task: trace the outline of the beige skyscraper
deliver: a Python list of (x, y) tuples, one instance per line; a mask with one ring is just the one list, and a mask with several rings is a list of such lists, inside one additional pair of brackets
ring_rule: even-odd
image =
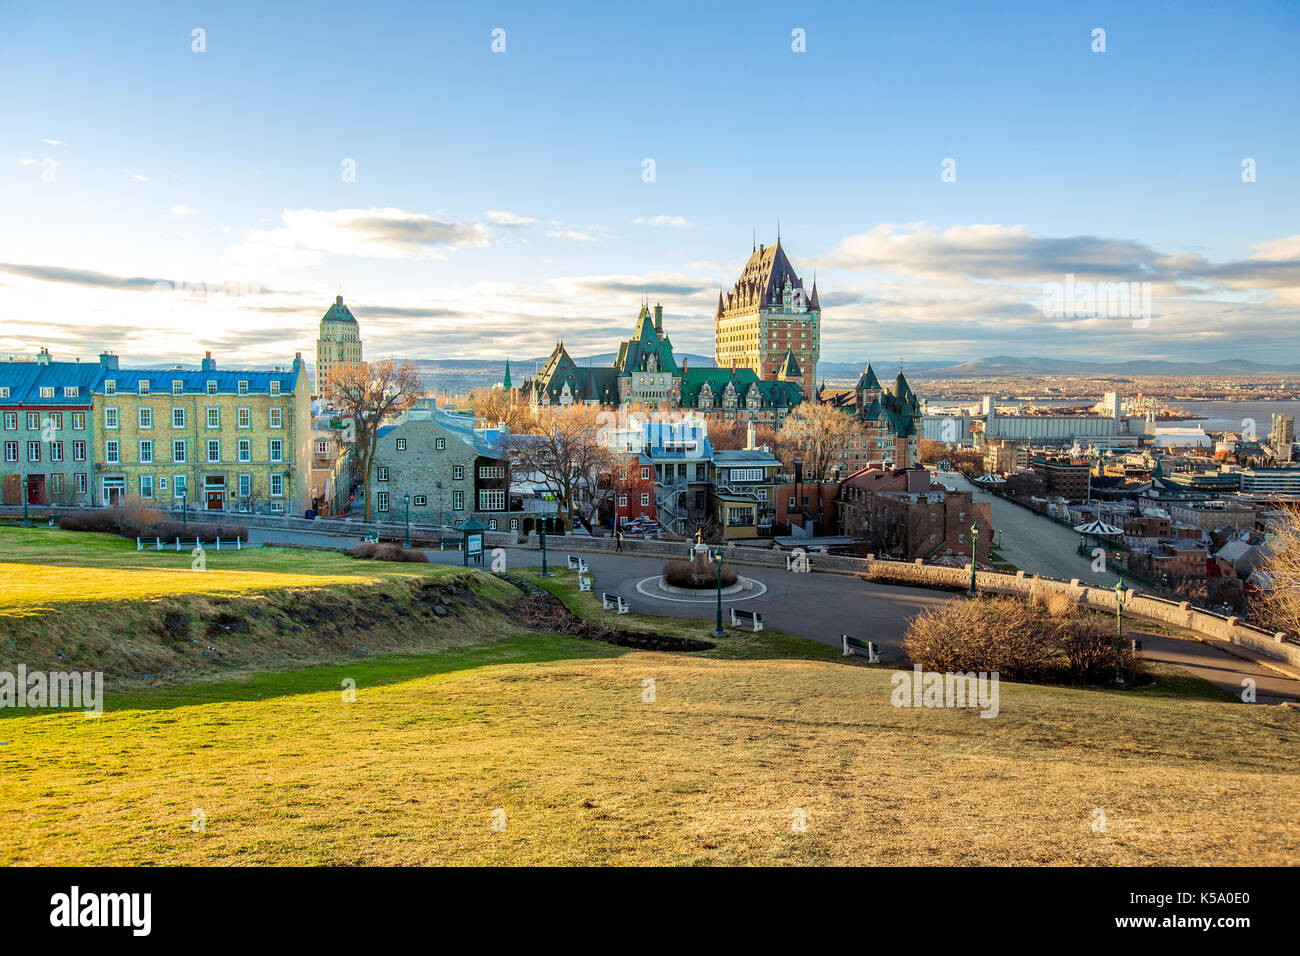
[(820, 352), (820, 308), (815, 282), (809, 294), (785, 254), (779, 238), (775, 246), (755, 248), (730, 294), (720, 293), (715, 320), (715, 360), (720, 367), (750, 368), (763, 380), (775, 380), (783, 372), (787, 380), (798, 382), (809, 398), (815, 393), (816, 367)]
[(339, 295), (321, 319), (317, 347), (315, 373), (315, 394), (320, 395), (330, 368), (340, 363), (358, 363), (363, 361), (363, 350), (358, 323)]

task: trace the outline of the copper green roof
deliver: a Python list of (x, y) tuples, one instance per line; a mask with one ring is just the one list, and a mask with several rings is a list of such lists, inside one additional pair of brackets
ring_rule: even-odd
[(351, 323), (355, 325), (356, 321), (349, 309), (343, 303), (341, 294), (336, 297), (335, 302), (322, 317), (322, 322), (327, 321), (338, 321)]
[(869, 362), (864, 371), (860, 377), (856, 386), (858, 390), (883, 391), (882, 387), (870, 363)]

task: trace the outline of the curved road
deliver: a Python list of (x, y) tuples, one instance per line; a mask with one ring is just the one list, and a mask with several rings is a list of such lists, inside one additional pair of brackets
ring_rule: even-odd
[[(870, 583), (854, 575), (827, 573), (793, 573), (777, 568), (741, 566), (742, 575), (762, 582), (768, 590), (763, 595), (731, 603), (724, 597), (724, 623), (729, 622), (727, 607), (732, 603), (738, 607), (760, 611), (769, 627), (839, 647), (842, 633), (880, 644), (882, 663), (905, 665), (900, 643), (908, 621), (918, 613), (957, 598), (953, 593)], [(1247, 677), (1255, 682), (1259, 703), (1300, 700), (1300, 681), (1260, 663), (1231, 654), (1214, 643), (1142, 633), (1145, 655), (1154, 660), (1174, 664), (1230, 693), (1239, 694)], [(621, 595), (635, 612), (713, 622), (716, 604), (657, 600), (637, 591), (637, 582), (662, 573), (663, 557), (596, 552), (581, 554), (593, 574), (593, 591)], [(330, 547), (348, 547), (360, 540), (339, 535), (250, 529), (251, 543), (281, 542)], [(506, 548), (506, 569), (540, 567), (538, 550)], [(426, 551), (433, 563), (462, 564), (460, 551)], [(566, 551), (550, 551), (547, 560), (552, 568), (566, 568)], [(1025, 511), (1026, 515), (1058, 530), (1064, 530)], [(1024, 510), (1004, 502), (994, 502), (1018, 510)]]

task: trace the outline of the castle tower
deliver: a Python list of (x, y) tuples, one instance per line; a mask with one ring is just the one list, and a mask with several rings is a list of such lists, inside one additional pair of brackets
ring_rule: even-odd
[(816, 367), (820, 353), (820, 308), (816, 286), (809, 293), (786, 256), (778, 236), (776, 246), (755, 248), (730, 294), (720, 293), (715, 319), (715, 360), (719, 367), (735, 366), (752, 369), (763, 380), (778, 380), (783, 369), (788, 369), (787, 352), (791, 353), (799, 372), (797, 380), (807, 396), (815, 393)]
[(358, 323), (339, 295), (320, 321), (315, 372), (315, 395), (321, 395), (329, 370), (339, 363), (359, 363), (363, 361), (363, 352)]

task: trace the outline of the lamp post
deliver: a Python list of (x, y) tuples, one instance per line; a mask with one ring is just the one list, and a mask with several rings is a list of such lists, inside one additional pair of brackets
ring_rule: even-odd
[(1116, 685), (1122, 687), (1126, 686), (1123, 676), (1122, 633), (1122, 613), (1126, 599), (1130, 591), (1120, 578), (1114, 587), (1117, 602), (1116, 621)]
[(405, 536), (403, 546), (405, 548), (411, 548), (410, 523), (409, 509), (410, 507), (411, 495), (408, 493), (404, 495), (405, 515)]
[(721, 548), (716, 548), (711, 553), (711, 557), (716, 566), (717, 582), (716, 625), (712, 637), (720, 638), (725, 636), (722, 618), (721, 585), (721, 570), (724, 559), (724, 553)]
[(544, 578), (552, 576), (547, 567), (546, 536), (546, 532), (544, 523), (540, 530), (539, 535), (541, 551), (542, 565), (540, 576)]
[(22, 519), (22, 527), (30, 527), (31, 523), (28, 510), (29, 498), (29, 481), (28, 476), (24, 473), (22, 480), (23, 521)]
[(977, 542), (979, 534), (978, 525), (973, 523), (971, 527), (972, 555), (970, 584), (967, 593), (968, 597), (974, 598), (978, 596), (976, 584), (976, 570)]

